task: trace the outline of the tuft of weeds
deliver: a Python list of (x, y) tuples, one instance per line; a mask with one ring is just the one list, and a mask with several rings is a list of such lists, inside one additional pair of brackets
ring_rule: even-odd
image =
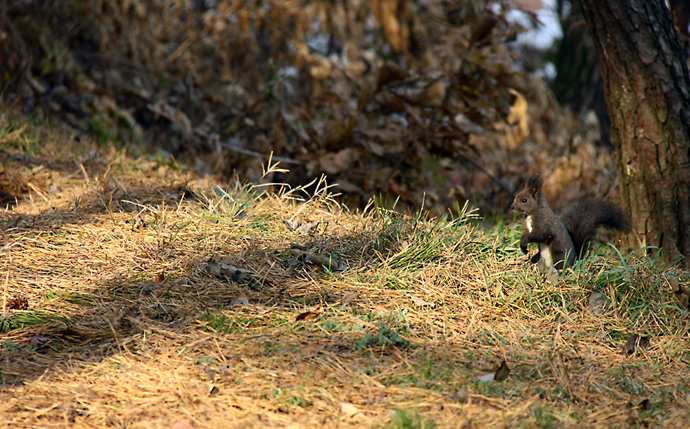
[(0, 148), (4, 148), (10, 152), (26, 154), (38, 154), (40, 146), (38, 131), (41, 127), (36, 116), (33, 121), (28, 121), (24, 118), (20, 118), (12, 114), (2, 113), (0, 116)]
[(303, 388), (299, 388), (297, 392), (293, 392), (289, 389), (285, 389), (277, 388), (272, 392), (274, 401), (278, 402), (280, 409), (286, 411), (295, 406), (303, 408), (307, 408), (313, 406), (313, 400), (308, 397), (303, 390)]
[(426, 351), (419, 349), (419, 353), (412, 365), (405, 370), (401, 370), (394, 374), (382, 380), (385, 385), (394, 385), (403, 384), (436, 391), (444, 391), (452, 384), (452, 380), (454, 373), (454, 364), (438, 352)]
[(547, 406), (540, 403), (537, 403), (531, 408), (530, 413), (534, 419), (533, 425), (537, 427), (545, 429), (558, 428), (559, 424), (557, 417), (555, 416), (553, 407)]
[(362, 338), (357, 341), (357, 349), (362, 350), (373, 348), (380, 349), (384, 351), (389, 350), (392, 348), (414, 348), (415, 346), (408, 340), (402, 337), (399, 330), (391, 327), (382, 322), (377, 323), (378, 330), (368, 333)]
[(252, 324), (252, 320), (247, 320), (240, 316), (232, 317), (223, 312), (207, 312), (198, 319), (198, 321), (205, 330), (222, 334), (237, 333), (246, 333), (246, 328)]
[(677, 314), (684, 311), (675, 299), (670, 301), (663, 298), (670, 295), (670, 289), (668, 285), (668, 278), (673, 275), (673, 267), (662, 264), (658, 257), (640, 257), (633, 254), (626, 258), (619, 254), (618, 263), (614, 263), (610, 258), (599, 257), (588, 260), (592, 276), (589, 280), (592, 289), (601, 292), (607, 299), (611, 311), (615, 311), (630, 322), (627, 327), (632, 331), (644, 327), (647, 332), (669, 332), (669, 327), (673, 333), (685, 328), (678, 322)]
[(421, 268), (426, 264), (439, 260), (442, 254), (442, 249), (441, 247), (442, 241), (435, 233), (431, 232), (430, 233), (415, 237), (414, 241), (410, 242), (406, 240), (401, 243), (401, 249), (381, 263), (382, 265), (394, 270), (400, 269), (411, 270), (415, 270)]
[(378, 208), (374, 212), (374, 218), (382, 221), (379, 234), (380, 238), (379, 243), (387, 249), (399, 249), (394, 253), (385, 257), (381, 257), (380, 267), (385, 267), (392, 270), (414, 271), (428, 264), (440, 261), (446, 251), (456, 251), (465, 247), (472, 242), (473, 228), (469, 221), (476, 218), (475, 210), (469, 210), (467, 204), (460, 210), (457, 219), (449, 221), (444, 217), (437, 218), (433, 224), (423, 219), (424, 214), (421, 210), (415, 219), (409, 219), (398, 213)]
[(0, 317), (0, 333), (6, 333), (14, 330), (52, 322), (61, 322), (65, 323), (69, 321), (69, 319), (56, 314), (39, 311), (22, 311), (8, 314)]
[(432, 429), (437, 427), (438, 425), (431, 420), (421, 416), (417, 410), (413, 410), (398, 408), (391, 411), (390, 423), (383, 427), (393, 429)]
[(195, 192), (194, 195), (202, 204), (205, 211), (202, 218), (222, 222), (231, 222), (250, 215), (260, 198), (260, 194), (253, 185), (236, 182), (232, 189), (224, 189), (217, 186), (213, 189), (211, 194), (200, 192)]

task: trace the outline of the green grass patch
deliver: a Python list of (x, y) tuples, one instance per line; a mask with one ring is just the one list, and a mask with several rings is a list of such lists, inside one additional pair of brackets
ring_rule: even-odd
[(6, 333), (16, 329), (54, 322), (60, 322), (67, 323), (70, 319), (56, 314), (38, 311), (23, 311), (21, 312), (14, 312), (1, 316), (0, 317), (0, 333)]

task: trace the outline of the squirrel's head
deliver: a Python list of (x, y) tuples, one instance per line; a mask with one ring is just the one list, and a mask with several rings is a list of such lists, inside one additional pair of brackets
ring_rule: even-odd
[(542, 178), (538, 174), (534, 174), (528, 181), (524, 190), (520, 191), (515, 197), (510, 209), (519, 214), (528, 215), (534, 214), (538, 208), (539, 204), (539, 199), (543, 182)]

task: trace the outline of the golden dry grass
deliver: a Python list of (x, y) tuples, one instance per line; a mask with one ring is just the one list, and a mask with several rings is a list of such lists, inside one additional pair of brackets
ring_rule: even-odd
[[(531, 268), (506, 262), (513, 254), (520, 227), (501, 226), (487, 233), (465, 217), (452, 222), (424, 220), (372, 207), (364, 214), (348, 213), (325, 191), (300, 203), (281, 190), (226, 183), (222, 191), (209, 179), (199, 179), (166, 164), (128, 158), (116, 150), (89, 151), (58, 134), (44, 132), (40, 154), (20, 157), (27, 149), (3, 141), (7, 162), (26, 198), (1, 215), (0, 244), (4, 311), (0, 344), (0, 426), (13, 427), (227, 428), (232, 427), (600, 427), (605, 426), (686, 427), (690, 418), (688, 315), (674, 300), (667, 282), (671, 275), (686, 281), (688, 274), (663, 267), (645, 257), (609, 255), (595, 258), (552, 285), (542, 282)], [(330, 271), (307, 261), (310, 255), (337, 256), (344, 270)], [(483, 382), (478, 378), (494, 372), (504, 359), (511, 371), (506, 381)], [(649, 337), (648, 344), (625, 354), (624, 348), (631, 333)], [(608, 302), (603, 314), (595, 314), (589, 302), (594, 289)], [(293, 232), (283, 220), (319, 223)], [(28, 299), (28, 309), (10, 309), (7, 304), (22, 297)]]

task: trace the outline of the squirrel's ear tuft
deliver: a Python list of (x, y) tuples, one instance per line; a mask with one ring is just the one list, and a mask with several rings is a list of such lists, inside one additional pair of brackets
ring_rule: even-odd
[(527, 183), (526, 189), (527, 188), (532, 194), (532, 195), (536, 197), (536, 195), (540, 192), (543, 182), (542, 178), (537, 174), (535, 172), (535, 174), (531, 176)]

